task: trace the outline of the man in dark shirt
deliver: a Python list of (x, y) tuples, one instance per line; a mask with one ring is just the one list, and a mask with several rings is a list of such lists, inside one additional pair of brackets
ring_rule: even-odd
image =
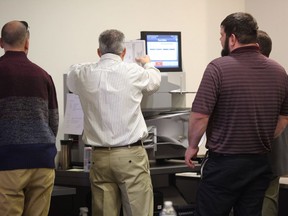
[(189, 122), (189, 144), (185, 156), (185, 162), (190, 167), (195, 167), (191, 159), (197, 155), (199, 141), (206, 130), (207, 138), (206, 149), (208, 149), (209, 155), (203, 166), (202, 178), (197, 193), (197, 200), (196, 215), (207, 216), (228, 215), (233, 207), (234, 214), (240, 216), (260, 216), (261, 212), (264, 194), (272, 175), (268, 160), (267, 154), (271, 149), (271, 143), (275, 137), (279, 136), (287, 125), (288, 119), (288, 79), (284, 68), (274, 61), (262, 55), (257, 44), (257, 34), (258, 26), (256, 20), (248, 13), (233, 13), (222, 20), (220, 31), (221, 36), (220, 40), (223, 48), (222, 53), (223, 57), (213, 60), (206, 68), (191, 110), (192, 110)]
[[(288, 174), (288, 128), (286, 127), (282, 134), (274, 140), (271, 146), (271, 153), (269, 153), (269, 159), (271, 166), (273, 174), (273, 178), (270, 182), (269, 186), (265, 193), (262, 211), (262, 216), (278, 216), (278, 204), (279, 188), (279, 184), (280, 176)], [(272, 49), (272, 41), (268, 34), (262, 30), (258, 30), (257, 39), (257, 43), (259, 44), (260, 52), (268, 58)]]
[(23, 21), (11, 21), (4, 25), (1, 32), (0, 44), (6, 53), (0, 59), (0, 216), (19, 216), (44, 216), (48, 215), (55, 174), (55, 164), (54, 160), (57, 150), (55, 145), (58, 126), (58, 107), (55, 88), (51, 76), (45, 71), (27, 58), (29, 47), (29, 38), (30, 34), (27, 22)]

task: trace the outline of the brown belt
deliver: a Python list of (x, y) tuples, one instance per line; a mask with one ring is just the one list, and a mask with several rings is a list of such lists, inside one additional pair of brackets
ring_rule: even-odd
[(141, 140), (137, 140), (139, 141), (123, 146), (109, 146), (111, 147), (103, 146), (93, 146), (92, 149), (95, 150), (99, 149), (103, 150), (105, 149), (110, 150), (116, 148), (114, 149), (119, 148), (129, 148), (137, 146), (143, 146), (142, 142)]

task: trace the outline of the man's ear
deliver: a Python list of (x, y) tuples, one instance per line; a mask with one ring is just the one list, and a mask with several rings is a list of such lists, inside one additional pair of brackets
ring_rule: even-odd
[(3, 41), (1, 37), (0, 39), (0, 47), (3, 48), (4, 48)]
[(98, 56), (101, 57), (102, 55), (102, 54), (99, 48), (98, 47), (97, 52)]
[(24, 50), (27, 56), (28, 53), (29, 47), (29, 39), (27, 38), (25, 42), (24, 49)]
[(237, 39), (235, 35), (236, 34), (231, 34), (230, 39), (229, 37), (232, 48), (233, 47), (234, 47), (237, 41)]
[(123, 60), (126, 54), (126, 48), (124, 48), (124, 49), (120, 55), (121, 59)]

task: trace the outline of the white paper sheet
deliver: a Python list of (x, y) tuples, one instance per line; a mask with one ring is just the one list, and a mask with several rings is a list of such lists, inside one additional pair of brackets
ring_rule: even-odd
[(78, 95), (68, 93), (67, 96), (66, 102), (66, 106), (64, 118), (64, 126), (63, 124), (64, 130), (64, 134), (70, 134), (77, 135), (81, 135), (83, 131), (83, 112), (82, 108)]
[(130, 40), (125, 42), (126, 50), (126, 54), (124, 58), (124, 61), (130, 63), (138, 63), (135, 60), (135, 58), (144, 56), (146, 55), (145, 46), (145, 41), (143, 40)]

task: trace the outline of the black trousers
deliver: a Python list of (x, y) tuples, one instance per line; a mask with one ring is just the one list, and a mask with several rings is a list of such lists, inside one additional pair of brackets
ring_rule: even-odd
[(259, 155), (255, 154), (251, 155), (229, 155), (213, 154), (211, 153), (203, 166), (202, 178), (198, 188), (196, 202), (197, 200), (196, 211), (196, 216), (228, 216), (233, 207), (234, 216), (261, 216), (262, 205), (265, 191), (272, 177), (271, 168), (268, 161), (267, 155)]

